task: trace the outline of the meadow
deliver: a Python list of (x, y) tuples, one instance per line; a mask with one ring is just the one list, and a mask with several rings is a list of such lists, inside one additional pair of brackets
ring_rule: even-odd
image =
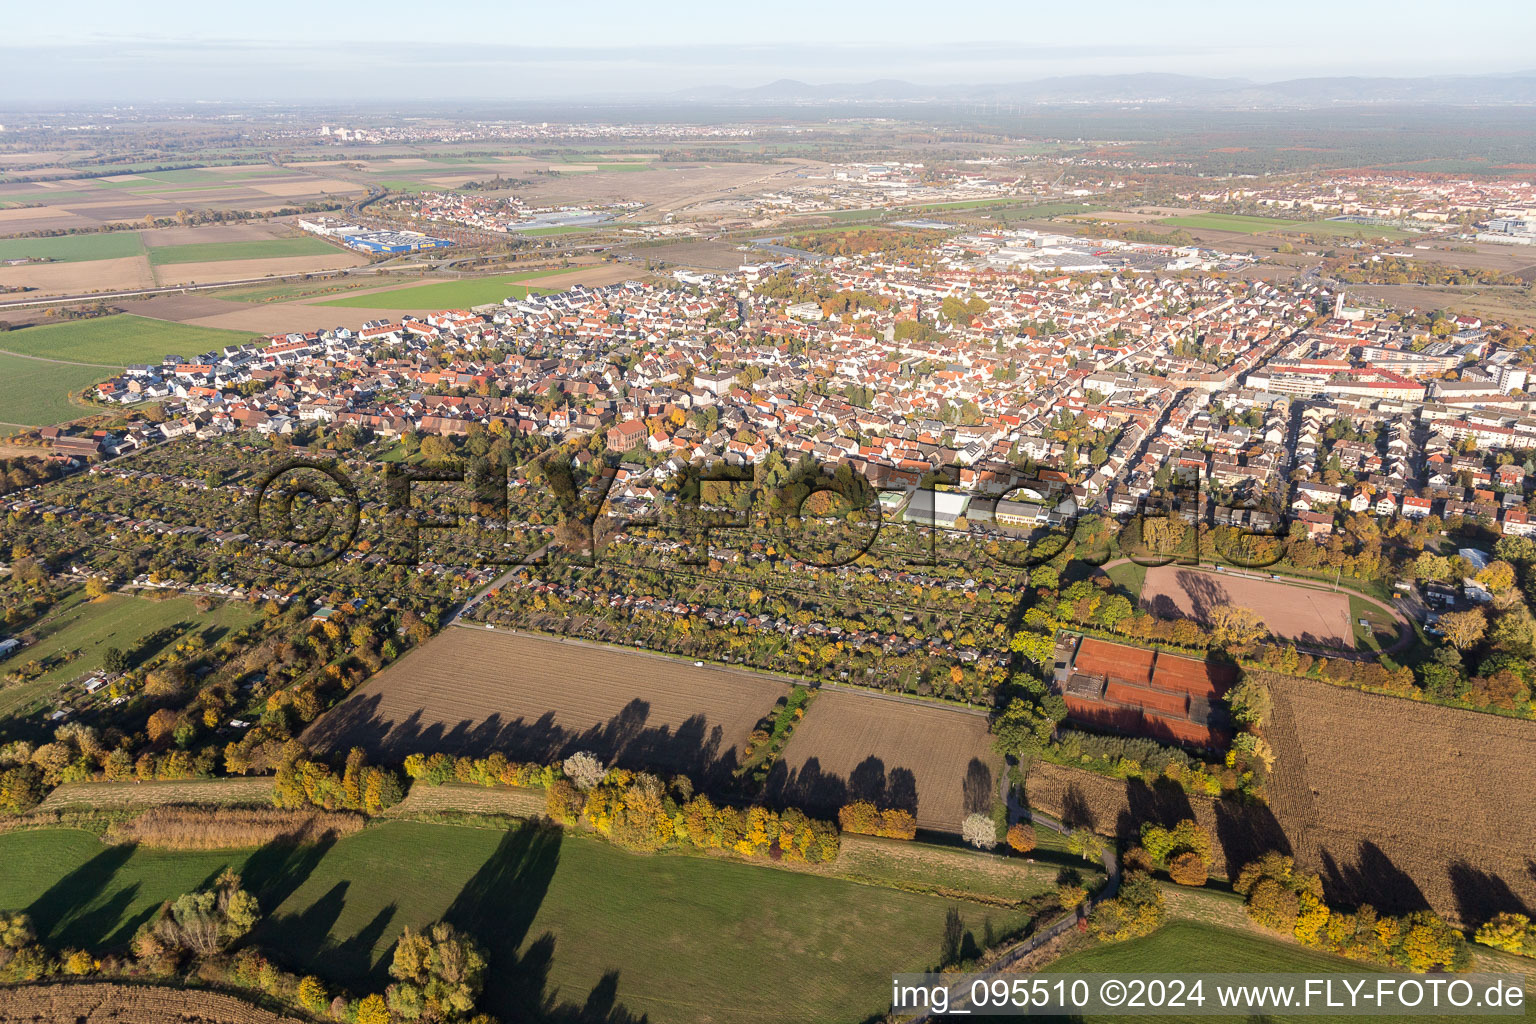
[(18, 238), (0, 239), (0, 260), (27, 258), (48, 258), (58, 262), (82, 262), (139, 256), (145, 250), (137, 232), (119, 231), (92, 234), (84, 234), (39, 238)]
[(125, 314), (21, 329), (0, 335), (0, 351), (68, 362), (120, 368), (134, 363), (159, 363), (168, 353), (190, 358), (204, 352), (251, 341), (253, 337), (247, 333), (186, 325)]
[[(70, 402), (69, 393), (81, 390), (107, 376), (107, 369), (50, 362), (0, 352), (0, 420), (0, 433), (8, 426), (15, 428), (51, 425), (79, 417), (87, 412)], [(9, 336), (0, 335), (0, 345), (4, 345)]]
[(269, 239), (235, 242), (214, 242), (154, 247), (148, 250), (150, 264), (155, 265), (220, 262), (253, 259), (280, 258), (332, 254), (338, 250), (318, 238), (295, 238)]
[(349, 308), (391, 309), (439, 309), (466, 308), (476, 305), (500, 302), (512, 294), (523, 298), (529, 289), (520, 283), (569, 272), (565, 267), (545, 270), (527, 271), (499, 276), (412, 286), (330, 300), (316, 305)]
[(1392, 239), (1408, 237), (1408, 233), (1394, 228), (1340, 221), (1316, 220), (1312, 221), (1214, 213), (1202, 213), (1192, 215), (1166, 218), (1157, 222), (1162, 225), (1200, 230), (1211, 230), (1247, 234), (1258, 234), (1267, 232), (1388, 238)]
[[(204, 884), (227, 865), (237, 868), (266, 914), (251, 940), (292, 966), (359, 989), (384, 985), (389, 951), (402, 928), (446, 918), (481, 938), (490, 956), (485, 1007), (505, 1020), (544, 1019), (600, 999), (655, 1021), (862, 1020), (885, 1009), (891, 971), (923, 970), (939, 961), (949, 900), (714, 858), (633, 855), (593, 839), (529, 824), (507, 831), (391, 821), (329, 844), (221, 852), (166, 852), (102, 845), (84, 831), (50, 830), (0, 834), (0, 907), (26, 909), (50, 943), (97, 948), (122, 944), (162, 900)], [(1023, 924), (1023, 913), (968, 905), (958, 907), (977, 943), (989, 926), (999, 931)]]
[[(1332, 974), (1369, 974), (1386, 973), (1374, 967), (1250, 933), (1187, 921), (1175, 921), (1144, 937), (1117, 944), (1100, 945), (1061, 958), (1039, 972), (1042, 977), (1111, 974), (1119, 976), (1198, 973), (1292, 973), (1299, 978)], [(1378, 1015), (1373, 1019), (1421, 1022), (1466, 1020), (1466, 1017), (1423, 1015), (1406, 1016)], [(1230, 1017), (1158, 1015), (1156, 1021), (1206, 1021), (1243, 1019), (1240, 1013)], [(1321, 1019), (1315, 1016), (1268, 1015), (1246, 1018), (1280, 1024)], [(1097, 1022), (1146, 1021), (1146, 1016), (1093, 1015), (1081, 1019)], [(1207, 1009), (1215, 999), (1209, 989), (1205, 993)]]

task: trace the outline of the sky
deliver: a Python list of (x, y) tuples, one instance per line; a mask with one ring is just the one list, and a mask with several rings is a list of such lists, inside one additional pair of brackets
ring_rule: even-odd
[(19, 0), (8, 9), (0, 42), (0, 103), (11, 107), (75, 102), (224, 101), (314, 102), (648, 98), (686, 89), (757, 86), (784, 77), (819, 84), (894, 78), (920, 84), (1012, 83), (1062, 75), (1161, 72), (1267, 81), (1325, 75), (1436, 75), (1536, 71), (1536, 5), (1527, 0), (1488, 0), (1459, 7), (1414, 0), (1289, 0), (1284, 5), (1195, 0), (1098, 0), (1093, 3), (894, 0), (876, 3), (823, 0), (614, 2), (609, 0), (424, 3), (420, 0), (264, 0), (256, 4), (174, 0), (44, 2)]

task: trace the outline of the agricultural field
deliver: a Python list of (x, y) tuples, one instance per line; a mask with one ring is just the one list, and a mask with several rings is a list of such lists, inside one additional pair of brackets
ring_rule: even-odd
[[(90, 601), (79, 591), (22, 634), (35, 639), (0, 664), (0, 720), (9, 717), (48, 698), (66, 684), (99, 669), (106, 650), (112, 646), (144, 658), (196, 630), (210, 640), (255, 620), (257, 611), (242, 602), (225, 602), (207, 613), (197, 613), (191, 598), (179, 597), (157, 600), (115, 594)], [(35, 660), (45, 668), (40, 675), (21, 683), (5, 682), (3, 676)]]
[(37, 238), (0, 238), (0, 260), (34, 258), (73, 263), (115, 259), (140, 255), (145, 250), (137, 231), (119, 231), (105, 233)]
[(1269, 802), (1301, 866), (1321, 873), (1329, 895), (1343, 903), (1369, 902), (1386, 911), (1401, 912), (1428, 906), (1454, 923), (1475, 927), (1497, 912), (1536, 907), (1536, 874), (1532, 873), (1531, 823), (1536, 820), (1536, 789), (1522, 783), (1536, 759), (1536, 723), (1447, 708), (1265, 673), (1275, 710), (1265, 733), (1278, 759)]
[(317, 238), (309, 237), (295, 237), (226, 242), (211, 242), (158, 246), (148, 249), (150, 263), (155, 266), (190, 263), (211, 263), (244, 260), (270, 259), (330, 254), (338, 252), (335, 247)]
[[(18, 356), (0, 351), (0, 420), (0, 433), (60, 423), (86, 415), (88, 411), (72, 403), (68, 394), (80, 391), (110, 375), (110, 368), (74, 365)], [(0, 335), (1, 347), (12, 335)]]
[(1395, 228), (1341, 221), (1317, 220), (1298, 220), (1217, 213), (1198, 213), (1190, 215), (1166, 218), (1157, 222), (1163, 225), (1190, 229), (1247, 234), (1274, 232), (1397, 239), (1409, 237), (1411, 233)]
[(46, 1021), (195, 1021), (199, 1024), (300, 1024), (295, 1018), (265, 1010), (228, 994), (197, 990), (178, 990), (159, 986), (100, 983), (72, 983), (0, 988), (0, 1024), (39, 1024)]
[(1348, 594), (1231, 573), (1214, 573), (1188, 566), (1166, 565), (1147, 569), (1140, 597), (1142, 608), (1163, 619), (1192, 618), (1208, 626), (1212, 612), (1218, 605), (1229, 604), (1248, 608), (1258, 612), (1274, 636), (1321, 645), (1353, 648), (1355, 635)]
[(530, 289), (541, 292), (559, 291), (574, 283), (593, 284), (618, 282), (634, 275), (630, 268), (597, 266), (586, 268), (556, 268), (526, 271), (511, 274), (411, 286), (321, 301), (315, 304), (331, 307), (394, 310), (467, 308), (488, 303), (498, 303), (510, 296), (525, 297)]
[(767, 787), (772, 800), (826, 814), (851, 800), (869, 799), (884, 807), (897, 807), (915, 813), (920, 828), (957, 832), (967, 813), (989, 811), (998, 791), (1000, 763), (991, 748), (986, 717), (939, 705), (928, 705), (841, 691), (823, 691), (793, 733), (781, 759), (770, 775)]
[(360, 744), (379, 760), (398, 761), (413, 751), (438, 751), (481, 756), (497, 750), (514, 759), (549, 761), (584, 748), (624, 764), (688, 771), (698, 782), (729, 776), (752, 729), (787, 692), (787, 685), (763, 676), (689, 664), (658, 655), (466, 627), (451, 628), (373, 678), (311, 726), (303, 738), (310, 746), (341, 753)]
[[(92, 946), (122, 943), (162, 899), (198, 887), (228, 864), (237, 868), (267, 915), (251, 939), (295, 969), (358, 988), (383, 987), (389, 952), (401, 928), (446, 918), (481, 938), (490, 955), (485, 1007), (505, 1020), (546, 1019), (537, 1009), (546, 998), (572, 1010), (605, 991), (630, 1013), (658, 1021), (863, 1020), (884, 1010), (892, 971), (924, 970), (940, 961), (945, 913), (954, 906), (978, 942), (988, 926), (999, 934), (1024, 924), (1026, 913), (705, 857), (633, 855), (593, 839), (531, 825), (504, 831), (390, 821), (327, 845), (221, 852), (166, 852), (102, 845), (88, 833), (54, 829), (0, 835), (0, 858), (13, 869), (0, 874), (0, 906), (25, 908), (50, 944)], [(634, 941), (635, 921), (645, 921), (645, 942)]]
[(0, 352), (109, 368), (121, 368), (133, 363), (159, 363), (168, 353), (190, 358), (207, 351), (250, 342), (252, 334), (207, 328), (123, 314), (35, 327), (0, 334)]
[(173, 218), (181, 211), (224, 210), (269, 212), (314, 200), (335, 200), (364, 193), (366, 186), (329, 176), (329, 169), (317, 173), (263, 164), (137, 171), (132, 167), (113, 168), (122, 172), (100, 177), (65, 178), (57, 181), (0, 181), (0, 232), (39, 230), (64, 230), (89, 231), (114, 223), (141, 222), (145, 217)]
[(39, 808), (44, 812), (60, 810), (67, 807), (103, 809), (142, 808), (169, 805), (196, 804), (201, 806), (222, 805), (271, 805), (274, 778), (264, 776), (182, 781), (84, 782), (63, 784), (50, 791)]

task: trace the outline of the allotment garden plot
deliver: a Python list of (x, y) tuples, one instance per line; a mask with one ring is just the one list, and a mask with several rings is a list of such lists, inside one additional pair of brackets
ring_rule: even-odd
[(398, 761), (408, 753), (440, 751), (483, 756), (496, 750), (513, 759), (546, 761), (585, 749), (622, 764), (690, 772), (702, 781), (736, 767), (750, 731), (788, 691), (786, 684), (742, 672), (701, 667), (652, 654), (455, 626), (375, 677), (312, 726), (304, 740), (337, 753), (359, 744), (379, 758)]

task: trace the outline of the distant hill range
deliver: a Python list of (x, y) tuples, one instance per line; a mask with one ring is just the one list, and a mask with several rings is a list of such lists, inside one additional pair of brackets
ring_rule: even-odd
[(868, 82), (817, 85), (786, 79), (755, 87), (690, 89), (672, 94), (669, 98), (689, 102), (745, 106), (813, 105), (861, 103), (966, 104), (1014, 104), (1022, 106), (1119, 105), (1158, 105), (1218, 109), (1281, 109), (1400, 104), (1446, 106), (1536, 105), (1536, 71), (1504, 74), (1420, 77), (1316, 77), (1264, 83), (1232, 78), (1221, 79), (1171, 74), (1084, 75), (1010, 83), (966, 85), (921, 85), (889, 79)]

